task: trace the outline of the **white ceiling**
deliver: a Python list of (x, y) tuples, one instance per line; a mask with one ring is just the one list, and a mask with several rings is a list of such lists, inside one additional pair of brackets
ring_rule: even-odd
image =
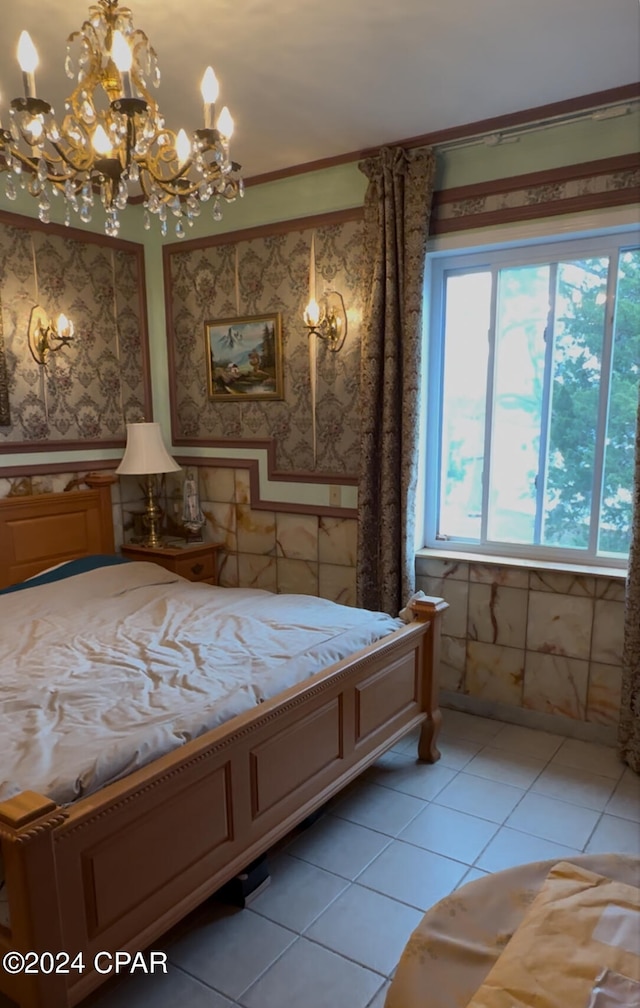
[[(227, 103), (237, 124), (231, 155), (242, 164), (245, 178), (268, 172), (631, 83), (640, 79), (640, 11), (638, 0), (366, 0), (280, 0), (269, 5), (261, 0), (197, 0), (169, 3), (156, 0), (131, 0), (135, 26), (145, 31), (158, 54), (163, 80), (157, 96), (169, 127), (195, 128), (203, 124), (199, 83), (206, 64), (212, 64), (222, 85), (218, 108)], [(62, 97), (72, 89), (64, 73), (65, 37), (80, 26), (89, 9), (84, 0), (2, 0), (0, 47), (0, 110), (5, 122), (8, 99), (22, 94), (22, 82), (14, 51), (22, 27), (30, 32), (41, 57), (36, 76), (38, 94), (62, 110)]]

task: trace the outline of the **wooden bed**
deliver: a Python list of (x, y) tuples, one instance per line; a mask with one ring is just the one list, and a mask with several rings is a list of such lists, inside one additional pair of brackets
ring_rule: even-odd
[[(81, 952), (85, 968), (62, 975), (11, 975), (0, 966), (0, 990), (24, 1008), (64, 1008), (77, 1004), (106, 979), (92, 967), (97, 951), (143, 950), (335, 794), (409, 730), (422, 724), (417, 755), (430, 763), (440, 756), (434, 743), (440, 719), (436, 681), (440, 615), (447, 603), (435, 599), (417, 604), (418, 620), (252, 710), (235, 718), (126, 777), (66, 807), (28, 790), (0, 804), (0, 844), (10, 911), (10, 930), (0, 925), (0, 963), (6, 951), (67, 952), (72, 958)], [(0, 501), (0, 587), (17, 582), (68, 558), (114, 551), (109, 477), (97, 475), (90, 489)]]

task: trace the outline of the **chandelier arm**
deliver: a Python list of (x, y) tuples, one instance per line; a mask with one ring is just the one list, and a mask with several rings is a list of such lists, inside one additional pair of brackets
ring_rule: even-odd
[[(19, 160), (23, 166), (34, 175), (38, 173), (37, 160), (25, 155), (20, 149), (9, 147), (12, 158)], [(49, 163), (46, 158), (41, 158), (47, 166), (47, 170), (46, 179), (53, 183), (65, 182), (73, 177), (73, 174), (65, 175), (61, 175), (49, 170)], [(5, 159), (5, 166), (3, 170), (11, 171), (11, 168)]]
[(166, 179), (161, 176), (154, 173), (146, 161), (143, 163), (139, 163), (140, 173), (140, 186), (146, 199), (151, 195), (152, 188), (147, 185), (146, 176), (151, 180), (152, 186), (158, 187), (165, 193), (168, 198), (180, 197), (188, 197), (198, 190), (201, 183), (199, 179), (193, 182), (188, 182), (184, 185), (174, 185), (176, 178)]
[[(65, 182), (72, 179), (80, 172), (85, 172), (89, 180), (91, 176), (91, 165), (85, 166), (81, 166), (73, 162), (67, 155), (57, 142), (49, 140), (49, 142), (59, 156), (59, 162), (67, 166), (70, 170), (67, 175), (61, 175), (47, 170), (47, 180), (54, 182)], [(43, 155), (42, 159), (49, 170), (50, 160)], [(81, 190), (81, 182), (76, 185), (76, 191)]]
[(184, 165), (178, 173), (169, 177), (164, 176), (155, 171), (147, 158), (143, 162), (139, 162), (140, 169), (146, 172), (155, 184), (162, 188), (171, 190), (172, 195), (188, 195), (197, 190), (200, 184), (200, 179), (190, 182), (186, 174), (193, 164), (192, 158)]
[[(58, 183), (65, 182), (72, 178), (77, 169), (72, 165), (73, 172), (66, 175), (62, 175), (51, 170), (51, 161), (45, 157), (37, 158), (27, 155), (18, 148), (11, 144), (8, 144), (8, 150), (12, 158), (19, 161), (24, 168), (33, 175), (36, 175), (38, 171), (38, 162), (42, 160), (47, 167), (46, 179), (53, 183)], [(0, 167), (0, 171), (11, 171), (12, 169), (10, 164), (5, 157), (4, 162)], [(60, 162), (70, 163), (61, 157)]]

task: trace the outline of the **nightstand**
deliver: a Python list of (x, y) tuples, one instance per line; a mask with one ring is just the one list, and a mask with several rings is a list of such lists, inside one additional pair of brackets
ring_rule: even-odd
[(222, 543), (208, 543), (186, 544), (182, 546), (166, 546), (150, 547), (134, 544), (124, 544), (121, 548), (122, 555), (132, 560), (153, 562), (193, 582), (203, 582), (213, 585), (218, 584), (218, 552), (222, 547)]

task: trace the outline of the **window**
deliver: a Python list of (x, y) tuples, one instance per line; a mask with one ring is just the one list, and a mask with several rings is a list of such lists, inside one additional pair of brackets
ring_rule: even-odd
[(588, 563), (624, 564), (629, 546), (636, 416), (640, 370), (640, 248), (625, 234), (583, 240), (494, 249), (487, 253), (438, 256), (431, 264), (428, 445), (427, 450), (427, 545)]

